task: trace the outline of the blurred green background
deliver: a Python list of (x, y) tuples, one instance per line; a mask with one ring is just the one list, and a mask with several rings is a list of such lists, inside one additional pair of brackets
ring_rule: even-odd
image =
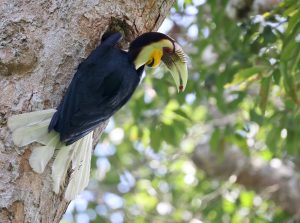
[(189, 57), (189, 78), (186, 90), (182, 93), (177, 93), (173, 80), (164, 65), (155, 70), (147, 69), (145, 78), (128, 104), (112, 118), (95, 151), (92, 162), (91, 180), (89, 186), (76, 200), (71, 203), (62, 223), (75, 222), (149, 223), (186, 222), (192, 223), (213, 222), (294, 222), (292, 215), (273, 202), (267, 194), (262, 194), (238, 184), (235, 178), (221, 179), (208, 173), (207, 169), (197, 168), (193, 162), (194, 150), (198, 144), (209, 146), (209, 151), (222, 160), (226, 151), (232, 148), (238, 148), (247, 159), (259, 158), (266, 164), (288, 164), (294, 168), (296, 173), (299, 168), (300, 116), (300, 87), (300, 4), (298, 0), (290, 0), (282, 1), (269, 9), (255, 11), (246, 6), (237, 9), (226, 1), (214, 0), (182, 0), (176, 2), (160, 30), (170, 35), (180, 43)]

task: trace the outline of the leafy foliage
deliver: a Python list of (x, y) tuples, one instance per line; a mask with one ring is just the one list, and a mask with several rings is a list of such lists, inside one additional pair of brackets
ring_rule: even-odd
[[(189, 80), (186, 91), (178, 94), (167, 71), (163, 67), (157, 70), (146, 70), (147, 76), (129, 104), (114, 117), (95, 152), (90, 190), (93, 194), (87, 201), (79, 200), (88, 206), (81, 212), (77, 201), (70, 208), (78, 222), (84, 222), (81, 213), (87, 213), (91, 222), (189, 222), (193, 223), (208, 222), (284, 222), (290, 217), (268, 199), (233, 183), (229, 180), (224, 182), (208, 178), (201, 170), (197, 170), (190, 158), (195, 145), (200, 142), (207, 142), (211, 149), (222, 156), (222, 152), (234, 145), (250, 156), (258, 156), (267, 161), (277, 157), (283, 160), (297, 161), (299, 153), (300, 117), (299, 109), (300, 96), (300, 4), (298, 0), (284, 0), (274, 9), (261, 15), (254, 15), (240, 21), (229, 20), (225, 10), (226, 1), (211, 0), (209, 1), (181, 1), (175, 5), (168, 20), (172, 25), (170, 32), (183, 46), (190, 56)], [(69, 214), (64, 221), (73, 218)]]

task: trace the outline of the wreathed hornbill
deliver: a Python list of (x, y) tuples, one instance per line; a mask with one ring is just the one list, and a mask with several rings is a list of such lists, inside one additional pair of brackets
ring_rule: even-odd
[(8, 119), (8, 126), (13, 132), (12, 137), (15, 145), (21, 147), (36, 141), (40, 146), (33, 148), (29, 163), (35, 172), (42, 173), (51, 158), (56, 153), (52, 166), (53, 192), (58, 193), (61, 186), (65, 183), (69, 167), (72, 165), (72, 171), (65, 194), (65, 199), (71, 200), (88, 185), (92, 147), (92, 138), (93, 130), (102, 122), (107, 120), (129, 100), (139, 83), (145, 66), (156, 67), (163, 61), (169, 69), (174, 79), (178, 91), (183, 91), (187, 83), (187, 68), (186, 57), (181, 47), (171, 38), (164, 34), (156, 32), (148, 32), (136, 38), (130, 45), (128, 52), (122, 50), (116, 47), (122, 36), (119, 32), (114, 33), (107, 33), (103, 35), (101, 44), (80, 64), (62, 100), (57, 109), (51, 109), (27, 113), (13, 116)]

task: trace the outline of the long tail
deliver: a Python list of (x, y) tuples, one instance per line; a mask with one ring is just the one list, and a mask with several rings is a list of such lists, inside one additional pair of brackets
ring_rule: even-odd
[(56, 111), (55, 109), (49, 109), (12, 116), (8, 120), (8, 126), (11, 130), (14, 144), (20, 147), (25, 146), (31, 143), (36, 142), (42, 145), (33, 148), (29, 161), (30, 165), (35, 172), (42, 173), (50, 160), (54, 155), (55, 157), (52, 168), (53, 192), (58, 193), (62, 185), (65, 183), (69, 167), (72, 163), (72, 174), (66, 189), (65, 198), (67, 200), (72, 200), (87, 186), (90, 174), (90, 165), (92, 149), (92, 132), (71, 145), (67, 146), (60, 142), (58, 133), (54, 131), (48, 132), (48, 126), (52, 117)]

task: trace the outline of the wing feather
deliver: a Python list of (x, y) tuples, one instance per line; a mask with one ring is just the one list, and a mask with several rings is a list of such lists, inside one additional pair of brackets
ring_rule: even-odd
[[(140, 71), (136, 71), (132, 63), (129, 64), (127, 52), (122, 51), (114, 48), (111, 53), (107, 52), (107, 57), (101, 57), (100, 61), (92, 66), (82, 66), (77, 72), (76, 76), (72, 81), (70, 86), (61, 104), (58, 108), (57, 114), (54, 115), (56, 123), (51, 124), (56, 131), (60, 133), (60, 139), (68, 145), (86, 135), (102, 122), (108, 119), (129, 100), (140, 81)], [(118, 66), (114, 65), (118, 60)]]

